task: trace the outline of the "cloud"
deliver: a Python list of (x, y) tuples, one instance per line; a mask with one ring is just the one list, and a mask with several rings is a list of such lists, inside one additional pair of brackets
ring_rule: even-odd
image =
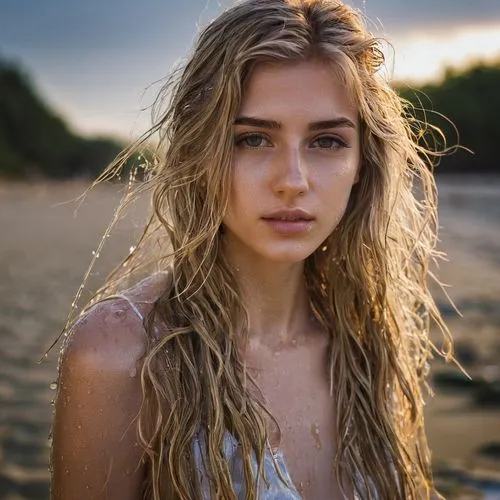
[(392, 0), (350, 0), (349, 3), (367, 14), (370, 19), (375, 20), (380, 19), (386, 30), (391, 33), (402, 33), (409, 29), (419, 28), (423, 30), (466, 24), (478, 24), (495, 22), (500, 22), (500, 2), (496, 0), (439, 0), (402, 0), (398, 1)]

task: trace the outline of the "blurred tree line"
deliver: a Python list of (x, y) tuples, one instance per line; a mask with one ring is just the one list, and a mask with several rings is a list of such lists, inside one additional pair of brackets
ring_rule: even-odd
[[(59, 179), (75, 177), (96, 177), (124, 146), (117, 141), (106, 138), (82, 138), (71, 131), (67, 124), (50, 109), (38, 95), (28, 76), (17, 66), (0, 58), (0, 176), (6, 178), (50, 177)], [(478, 64), (463, 71), (448, 70), (442, 82), (417, 88), (401, 85), (397, 87), (400, 94), (414, 104), (416, 117), (428, 121), (443, 130), (449, 147), (458, 143), (472, 150), (474, 154), (461, 150), (444, 158), (438, 168), (437, 172), (497, 172), (497, 143), (500, 138), (500, 61), (494, 65)]]
[(83, 138), (72, 132), (66, 123), (50, 109), (37, 94), (28, 76), (17, 66), (0, 58), (0, 176), (10, 178), (50, 177), (58, 179), (76, 177), (94, 177), (116, 156), (123, 146), (117, 141), (106, 138)]
[(452, 147), (458, 144), (464, 148), (458, 148), (454, 153), (443, 157), (435, 172), (469, 172), (500, 173), (500, 165), (498, 161), (498, 145), (500, 138), (500, 60), (493, 64), (478, 63), (464, 70), (447, 69), (442, 83), (430, 84), (416, 88), (401, 84), (398, 88), (400, 95), (410, 101), (415, 107), (413, 112), (417, 119), (425, 121), (440, 128), (446, 140), (446, 144), (435, 134), (438, 148), (445, 146)]

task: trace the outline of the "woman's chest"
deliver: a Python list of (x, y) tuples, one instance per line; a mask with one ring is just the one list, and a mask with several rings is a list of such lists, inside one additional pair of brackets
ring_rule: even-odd
[(277, 422), (268, 421), (268, 430), (271, 447), (279, 450), (283, 453), (292, 481), (305, 499), (342, 498), (335, 472), (334, 462), (337, 439), (334, 429), (335, 415), (335, 402), (330, 392), (327, 370), (320, 353), (297, 349), (297, 352), (283, 353), (274, 359), (274, 363), (259, 372), (257, 379), (264, 403)]

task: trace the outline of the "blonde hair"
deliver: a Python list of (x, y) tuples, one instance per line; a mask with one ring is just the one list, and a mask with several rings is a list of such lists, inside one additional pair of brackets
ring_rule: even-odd
[[(334, 465), (339, 478), (347, 477), (362, 498), (407, 499), (428, 498), (433, 487), (429, 453), (424, 432), (422, 390), (433, 346), (428, 336), (431, 319), (444, 326), (428, 288), (429, 261), (436, 256), (436, 196), (431, 151), (418, 142), (424, 126), (412, 119), (407, 106), (378, 73), (384, 59), (378, 40), (368, 32), (359, 13), (337, 0), (246, 0), (227, 10), (203, 30), (186, 65), (175, 73), (163, 91), (168, 101), (155, 125), (138, 143), (128, 148), (96, 182), (111, 177), (156, 133), (160, 139), (152, 162), (147, 165), (146, 179), (132, 194), (152, 191), (153, 210), (146, 228), (135, 249), (96, 297), (108, 295), (126, 274), (156, 261), (158, 267), (172, 269), (172, 284), (158, 299), (147, 323), (149, 342), (141, 374), (144, 398), (137, 426), (147, 472), (144, 494), (146, 498), (202, 498), (191, 444), (201, 429), (211, 429), (206, 434), (206, 465), (214, 498), (235, 498), (223, 449), (224, 432), (230, 431), (241, 446), (247, 499), (257, 498), (251, 456), (254, 451), (261, 472), (267, 440), (265, 407), (246, 390), (244, 363), (236, 347), (236, 338), (246, 333), (247, 316), (232, 269), (222, 257), (221, 225), (228, 198), (234, 142), (233, 125), (253, 66), (265, 61), (291, 61), (315, 58), (332, 64), (344, 80), (357, 104), (361, 126), (362, 168), (343, 219), (324, 244), (305, 261), (305, 273), (312, 311), (330, 336), (329, 355), (330, 384), (336, 407), (335, 433), (340, 437)], [(171, 250), (164, 255), (151, 254), (157, 241), (167, 242)], [(156, 343), (153, 325), (161, 324), (167, 332)]]

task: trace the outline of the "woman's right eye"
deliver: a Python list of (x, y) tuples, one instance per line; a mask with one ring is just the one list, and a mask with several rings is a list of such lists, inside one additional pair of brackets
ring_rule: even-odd
[(264, 147), (269, 147), (270, 143), (266, 137), (260, 134), (251, 133), (253, 134), (246, 134), (237, 138), (236, 145), (241, 146), (247, 147), (251, 149), (263, 148)]

